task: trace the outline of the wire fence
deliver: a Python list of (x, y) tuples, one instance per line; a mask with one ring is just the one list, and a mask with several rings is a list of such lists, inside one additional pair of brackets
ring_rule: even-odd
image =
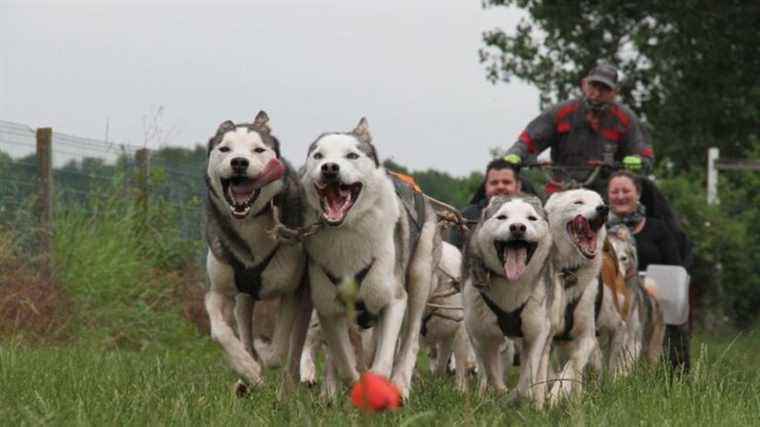
[[(200, 242), (202, 222), (200, 205), (203, 198), (203, 171), (196, 163), (192, 167), (180, 159), (166, 157), (176, 151), (186, 154), (189, 150), (167, 147), (151, 152), (138, 146), (82, 137), (51, 131), (48, 146), (50, 162), (48, 178), (44, 169), (45, 141), (41, 139), (38, 130), (24, 124), (0, 120), (0, 226), (12, 231), (26, 250), (35, 251), (39, 242), (37, 237), (43, 227), (41, 211), (41, 185), (45, 179), (53, 180), (52, 204), (54, 213), (61, 214), (73, 209), (95, 216), (98, 205), (116, 197), (128, 197), (140, 191), (147, 192), (150, 203), (170, 212), (179, 229), (180, 238)], [(141, 151), (147, 152), (149, 161), (140, 162), (139, 155)], [(140, 175), (145, 175), (141, 185)]]

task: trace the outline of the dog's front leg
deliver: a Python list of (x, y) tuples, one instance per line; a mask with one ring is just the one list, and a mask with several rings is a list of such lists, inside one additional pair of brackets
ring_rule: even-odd
[(254, 304), (254, 300), (249, 294), (239, 293), (235, 299), (234, 315), (238, 331), (238, 336), (242, 344), (245, 348), (257, 361), (261, 361), (258, 354), (256, 352), (253, 343), (253, 336), (252, 323)]
[(293, 330), (294, 322), (299, 302), (295, 294), (290, 294), (282, 296), (280, 307), (278, 312), (272, 339), (272, 348), (271, 357), (265, 361), (266, 366), (274, 368), (280, 367), (285, 361), (290, 342), (290, 335)]
[(610, 339), (610, 354), (608, 362), (608, 369), (612, 374), (613, 378), (627, 375), (632, 367), (633, 361), (631, 352), (631, 348), (627, 345), (628, 341), (627, 325), (622, 321), (621, 324), (613, 330)]
[(401, 288), (399, 295), (395, 296), (382, 312), (376, 328), (377, 346), (375, 350), (375, 356), (370, 370), (375, 373), (389, 378), (394, 366), (394, 355), (400, 330), (403, 322), (407, 306), (407, 293)]
[(560, 372), (551, 392), (552, 398), (555, 401), (562, 397), (570, 397), (571, 393), (578, 394), (582, 391), (582, 384), (583, 372), (588, 362), (591, 353), (598, 344), (594, 335), (588, 334), (572, 339), (572, 347), (569, 359), (565, 364)]
[(317, 383), (316, 374), (316, 362), (315, 364), (317, 348), (321, 346), (321, 339), (322, 339), (316, 313), (314, 311), (311, 316), (310, 326), (303, 349), (300, 362), (300, 381), (308, 386), (312, 386)]
[(225, 312), (231, 309), (234, 304), (234, 300), (231, 295), (227, 295), (212, 288), (206, 293), (205, 300), (205, 305), (210, 319), (211, 333), (212, 338), (221, 345), (233, 370), (239, 375), (243, 377), (250, 385), (255, 386), (262, 383), (261, 372), (261, 367), (250, 354), (248, 350), (237, 338), (232, 328), (225, 320)]
[(436, 251), (435, 244), (440, 245), (440, 239), (437, 234), (437, 225), (433, 223), (426, 223), (423, 227), (412, 261), (410, 262), (408, 279), (406, 287), (408, 295), (405, 323), (401, 333), (401, 339), (397, 362), (393, 370), (392, 382), (398, 386), (404, 401), (408, 398), (411, 387), (411, 381), (419, 350), (422, 319), (428, 300), (435, 285), (433, 271), (438, 262), (434, 255)]
[(351, 344), (348, 329), (348, 322), (345, 315), (338, 315), (334, 317), (325, 317), (320, 314), (319, 319), (323, 334), (327, 343), (331, 357), (331, 361), (334, 365), (339, 376), (347, 385), (352, 385), (358, 381), (359, 375), (356, 365), (355, 354)]
[(313, 307), (310, 294), (310, 288), (307, 283), (303, 283), (302, 285), (295, 293), (284, 299), (291, 299), (292, 309), (293, 309), (290, 333), (286, 337), (288, 341), (285, 366), (282, 373), (283, 377), (279, 396), (281, 400), (287, 395), (294, 391), (299, 379), (300, 367), (300, 361), (309, 327)]
[[(453, 340), (455, 367), (455, 383), (457, 391), (464, 393), (467, 389), (467, 379), (468, 369), (467, 365), (470, 354), (470, 345), (463, 322), (458, 327)], [(448, 358), (444, 363), (448, 364)]]
[(542, 372), (541, 368), (542, 358), (546, 349), (546, 343), (550, 335), (550, 327), (548, 323), (540, 329), (536, 335), (531, 336), (527, 336), (522, 340), (521, 353), (521, 370), (517, 388), (517, 392), (520, 397), (525, 398), (532, 399), (538, 407), (543, 405), (546, 378), (541, 377)]
[(483, 394), (489, 385), (499, 394), (506, 392), (506, 386), (504, 380), (504, 372), (502, 358), (500, 351), (503, 341), (503, 337), (492, 338), (494, 337), (480, 337), (476, 340), (473, 340), (473, 346), (483, 375), (480, 392)]

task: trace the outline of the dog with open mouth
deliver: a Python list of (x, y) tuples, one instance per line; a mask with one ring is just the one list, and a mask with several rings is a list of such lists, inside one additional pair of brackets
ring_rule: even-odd
[[(207, 187), (205, 233), (208, 246), (207, 269), (210, 286), (204, 299), (210, 321), (212, 338), (221, 345), (232, 368), (241, 378), (236, 387), (237, 394), (245, 394), (250, 387), (263, 383), (262, 365), (276, 366), (285, 363), (289, 366), (283, 378), (288, 386), (296, 385), (298, 376), (298, 362), (308, 326), (311, 305), (304, 273), (306, 264), (302, 244), (280, 244), (270, 232), (278, 222), (295, 228), (303, 225), (304, 194), (296, 173), (281, 156), (279, 142), (271, 133), (268, 114), (261, 110), (252, 123), (235, 123), (225, 120), (208, 143)], [(253, 345), (256, 325), (252, 323), (255, 301), (282, 298), (272, 340), (272, 356), (263, 360)]]
[(585, 189), (576, 189), (553, 194), (545, 204), (555, 248), (550, 257), (553, 270), (554, 299), (550, 309), (554, 339), (553, 348), (558, 348), (567, 358), (563, 363), (556, 378), (549, 378), (552, 382), (550, 394), (552, 402), (582, 390), (582, 375), (597, 344), (596, 335), (596, 320), (600, 312), (603, 294), (602, 283), (599, 279), (603, 258), (603, 247), (606, 236), (605, 222), (609, 210), (598, 193)]
[[(374, 350), (370, 371), (390, 378), (405, 399), (409, 395), (411, 380), (420, 344), (419, 340), (423, 311), (434, 287), (434, 271), (440, 259), (440, 237), (435, 213), (427, 200), (408, 185), (393, 178), (381, 165), (370, 135), (366, 119), (362, 118), (353, 131), (322, 134), (310, 145), (302, 178), (308, 209), (307, 223), (314, 221), (321, 223), (321, 228), (304, 242), (309, 261), (309, 274), (313, 300), (330, 355), (339, 377), (347, 384), (353, 384), (360, 378), (349, 338), (349, 312), (354, 312), (358, 323), (362, 328), (374, 327)], [(356, 290), (349, 295), (339, 292), (339, 286), (346, 281), (353, 282)]]
[[(551, 298), (551, 279), (548, 261), (552, 246), (549, 224), (539, 199), (529, 195), (493, 196), (465, 248), (463, 273), (464, 291), (465, 325), (474, 347), (483, 381), (498, 392), (506, 392), (504, 367), (501, 352), (506, 337), (513, 339), (522, 339), (520, 374), (516, 391), (516, 397), (531, 399), (539, 408), (543, 405), (545, 396), (545, 374), (542, 370), (542, 362), (547, 354), (551, 327), (548, 309)], [(482, 384), (481, 391), (487, 388)]]

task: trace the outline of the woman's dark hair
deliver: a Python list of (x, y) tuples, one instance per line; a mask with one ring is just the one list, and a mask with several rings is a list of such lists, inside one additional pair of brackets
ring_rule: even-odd
[(642, 184), (640, 178), (630, 172), (626, 170), (618, 170), (611, 175), (608, 182), (608, 190), (609, 188), (609, 183), (611, 183), (614, 178), (621, 177), (625, 177), (632, 181), (639, 195), (642, 195)]

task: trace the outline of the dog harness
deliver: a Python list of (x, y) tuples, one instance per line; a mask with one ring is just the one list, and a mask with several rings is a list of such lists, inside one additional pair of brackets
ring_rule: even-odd
[[(562, 335), (554, 337), (556, 340), (565, 341), (569, 341), (573, 339), (572, 335), (570, 334), (574, 325), (574, 312), (582, 296), (582, 294), (567, 305), (565, 311), (565, 328)], [(597, 295), (594, 302), (594, 314), (595, 320), (597, 320), (601, 310), (601, 306), (603, 299), (603, 283), (599, 275), (598, 283)], [(566, 289), (573, 286), (577, 283), (577, 277), (574, 284), (565, 286)]]
[[(357, 300), (353, 306), (357, 313), (357, 324), (363, 329), (367, 329), (374, 326), (377, 322), (378, 315), (371, 313), (367, 308), (363, 301)], [(354, 280), (360, 288), (362, 282), (369, 272), (374, 264), (374, 258), (368, 265), (353, 276)], [(340, 285), (341, 279), (331, 273), (310, 257), (310, 261), (319, 266), (331, 282), (336, 288)]]
[(260, 300), (260, 294), (262, 283), (262, 275), (279, 249), (279, 243), (262, 262), (251, 268), (246, 268), (236, 257), (228, 257), (233, 268), (235, 285), (239, 292), (248, 294), (257, 301)]
[(489, 308), (497, 317), (498, 325), (504, 336), (512, 338), (523, 338), (521, 314), (527, 302), (527, 300), (519, 307), (513, 311), (510, 312), (503, 310), (495, 303), (482, 291), (479, 291), (484, 301)]

